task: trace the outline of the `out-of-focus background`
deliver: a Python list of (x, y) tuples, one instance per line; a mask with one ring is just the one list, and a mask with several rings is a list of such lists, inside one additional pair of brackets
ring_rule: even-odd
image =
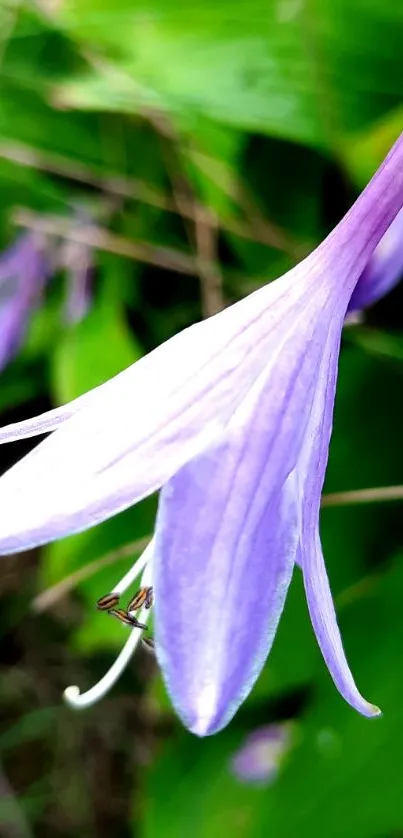
[[(403, 127), (403, 4), (397, 0), (1, 0), (0, 19), (0, 328), (12, 330), (0, 357), (0, 424), (27, 417), (69, 400), (110, 377), (180, 329), (238, 299), (284, 272), (317, 244), (346, 211)], [(299, 574), (295, 575), (273, 651), (255, 689), (226, 731), (202, 741), (185, 732), (171, 710), (153, 656), (141, 648), (111, 695), (93, 709), (76, 714), (62, 704), (62, 691), (69, 683), (90, 686), (107, 669), (127, 635), (125, 627), (96, 611), (95, 603), (126, 570), (153, 529), (154, 498), (95, 529), (39, 550), (0, 559), (0, 835), (5, 838), (110, 838), (267, 838), (396, 838), (403, 835), (403, 539), (401, 502), (324, 507), (321, 533), (347, 653), (361, 690), (385, 711), (382, 720), (368, 721), (355, 714), (337, 695), (313, 638)], [(399, 287), (344, 332), (335, 420), (326, 493), (403, 483), (403, 290)], [(20, 443), (0, 450), (3, 470), (27, 451), (32, 443)]]

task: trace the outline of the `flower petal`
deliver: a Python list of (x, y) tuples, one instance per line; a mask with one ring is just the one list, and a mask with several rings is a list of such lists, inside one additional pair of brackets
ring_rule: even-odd
[(348, 311), (357, 311), (372, 305), (391, 290), (403, 276), (403, 210), (401, 210), (394, 220), (376, 248), (361, 276), (354, 291), (348, 307)]
[[(0, 485), (0, 552), (22, 549), (87, 528), (119, 512), (157, 489), (188, 461), (213, 445), (222, 436), (231, 417), (268, 364), (275, 364), (285, 344), (292, 353), (288, 339), (295, 320), (301, 317), (306, 319), (304, 342), (321, 316), (325, 324), (345, 313), (353, 289), (374, 248), (403, 203), (403, 143), (401, 137), (365, 191), (340, 224), (320, 247), (285, 277), (216, 316), (183, 332), (107, 383), (83, 398), (74, 414), (34, 451), (1, 478)], [(10, 430), (6, 428), (0, 434), (0, 442), (9, 438)], [(67, 417), (62, 412), (50, 420), (51, 424)]]
[[(252, 477), (245, 458), (237, 465), (237, 451), (224, 447), (213, 456), (205, 456), (185, 467), (162, 492), (156, 539), (156, 553), (154, 582), (156, 619), (155, 624), (157, 656), (174, 705), (185, 726), (199, 736), (215, 733), (227, 724), (249, 692), (260, 672), (272, 644), (291, 578), (298, 535), (296, 503), (292, 488), (287, 484), (270, 496), (270, 470), (267, 466)], [(242, 492), (243, 478), (248, 484)]]
[[(266, 369), (275, 369), (280, 391), (284, 388), (280, 357), (287, 367), (290, 357), (295, 365), (305, 351), (308, 338), (312, 338), (318, 310), (326, 303), (328, 292), (324, 283), (317, 283), (314, 293), (300, 299), (301, 289), (285, 278), (227, 311), (182, 333), (123, 373), (70, 406), (75, 412), (59, 429), (2, 477), (0, 483), (0, 553), (18, 550), (87, 528), (122, 510), (157, 489), (188, 461), (220, 440), (233, 413)], [(63, 421), (67, 416), (58, 413), (53, 421)]]
[(31, 250), (34, 239), (31, 233), (23, 233), (0, 255), (0, 298), (6, 293), (12, 293), (15, 288), (15, 282), (9, 281), (14, 279), (19, 275), (26, 265), (27, 258)]
[(185, 725), (199, 735), (211, 734), (226, 725), (253, 686), (272, 644), (291, 575), (299, 538), (300, 504), (294, 470), (310, 416), (319, 365), (323, 363), (323, 347), (328, 334), (319, 325), (309, 341), (301, 325), (290, 346), (284, 347), (282, 357), (273, 368), (271, 364), (228, 424), (226, 440), (186, 465), (162, 490), (156, 528), (154, 577), (156, 617), (157, 654), (174, 704)]
[(380, 715), (381, 711), (378, 707), (370, 703), (359, 693), (347, 662), (341, 639), (320, 543), (318, 529), (312, 542), (305, 548), (303, 561), (304, 581), (310, 615), (316, 637), (331, 676), (339, 692), (350, 705), (363, 715), (369, 717)]
[(20, 439), (29, 438), (48, 433), (55, 430), (60, 426), (73, 417), (79, 408), (80, 409), (90, 394), (84, 394), (68, 404), (59, 407), (48, 411), (40, 415), (15, 423), (11, 423), (0, 430), (1, 438), (0, 443), (12, 442)]
[(299, 555), (311, 620), (321, 650), (332, 678), (339, 692), (352, 707), (365, 716), (379, 715), (379, 709), (365, 700), (358, 691), (346, 659), (339, 630), (321, 547), (319, 535), (319, 517), (320, 501), (328, 455), (328, 450), (331, 433), (338, 358), (338, 337), (336, 333), (331, 344), (330, 364), (325, 365), (318, 383), (309, 428), (299, 460), (297, 470), (297, 477), (304, 500), (302, 512), (302, 526)]
[(337, 270), (339, 276), (343, 276), (349, 291), (350, 298), (360, 277), (378, 244), (403, 206), (403, 133), (402, 133), (379, 168), (355, 203), (337, 226), (315, 251), (317, 256)]

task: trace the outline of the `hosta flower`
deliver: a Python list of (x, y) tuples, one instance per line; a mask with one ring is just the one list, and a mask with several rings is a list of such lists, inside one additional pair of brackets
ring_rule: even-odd
[[(59, 258), (59, 264), (67, 273), (67, 296), (65, 308), (65, 318), (68, 323), (73, 324), (77, 323), (85, 317), (91, 307), (94, 266), (92, 248), (85, 244), (68, 239), (63, 245)], [(83, 213), (77, 213), (77, 217), (73, 221), (73, 226), (89, 225), (91, 220)]]
[[(279, 279), (217, 315), (182, 332), (107, 383), (60, 409), (2, 430), (0, 437), (3, 441), (53, 430), (51, 435), (0, 479), (0, 547), (3, 552), (18, 550), (94, 526), (162, 487), (154, 538), (141, 559), (115, 589), (121, 594), (144, 568), (143, 585), (154, 585), (156, 653), (174, 705), (187, 728), (200, 735), (212, 733), (226, 725), (251, 689), (271, 648), (295, 563), (301, 565), (312, 624), (329, 671), (342, 696), (365, 717), (380, 713), (360, 695), (350, 672), (340, 638), (319, 539), (319, 508), (330, 439), (341, 330), (352, 293), (378, 243), (403, 205), (403, 142), (401, 138), (353, 207), (329, 237), (298, 266)], [(99, 684), (83, 696), (73, 687), (66, 696), (76, 707), (90, 704), (110, 687), (130, 657), (141, 632), (133, 628), (121, 654)]]
[(291, 745), (291, 727), (286, 723), (281, 724), (272, 724), (259, 727), (248, 736), (234, 755), (231, 761), (231, 768), (236, 777), (245, 784), (260, 785), (271, 785), (277, 777), (280, 766)]
[(25, 332), (31, 312), (41, 295), (48, 272), (42, 249), (36, 236), (25, 232), (0, 258), (0, 371), (11, 360), (18, 350)]

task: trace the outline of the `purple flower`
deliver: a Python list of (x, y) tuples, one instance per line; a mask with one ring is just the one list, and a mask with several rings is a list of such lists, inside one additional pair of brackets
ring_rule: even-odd
[[(93, 250), (88, 245), (69, 240), (63, 243), (59, 257), (59, 266), (66, 270), (68, 283), (65, 311), (65, 318), (68, 324), (75, 324), (81, 321), (87, 314), (91, 306), (94, 267), (93, 258)], [(79, 211), (74, 221), (74, 226), (90, 225), (91, 221), (85, 213)]]
[[(111, 380), (66, 406), (2, 430), (0, 441), (55, 431), (0, 479), (0, 548), (3, 553), (27, 548), (95, 525), (162, 487), (154, 537), (147, 550), (114, 590), (122, 594), (143, 569), (143, 585), (154, 585), (156, 653), (174, 705), (185, 725), (199, 736), (214, 733), (226, 725), (250, 691), (271, 648), (295, 563), (302, 569), (311, 620), (327, 666), (340, 694), (365, 717), (381, 712), (361, 696), (346, 663), (319, 540), (319, 508), (330, 439), (341, 330), (352, 293), (375, 248), (403, 205), (403, 135), (358, 200), (331, 235), (307, 258), (285, 276), (210, 319), (187, 329)], [(99, 684), (81, 696), (75, 686), (68, 689), (67, 698), (75, 707), (90, 705), (113, 684), (135, 648), (140, 632), (133, 628), (119, 657)]]
[(397, 215), (380, 241), (368, 262), (354, 290), (347, 311), (354, 312), (369, 307), (375, 303), (392, 289), (402, 277), (403, 273), (403, 209)]
[(68, 265), (68, 280), (69, 284), (66, 303), (65, 317), (69, 324), (75, 324), (81, 321), (87, 314), (91, 306), (92, 298), (93, 263), (91, 257), (91, 251), (88, 249), (85, 250), (80, 248), (73, 254), (68, 254), (71, 259)]
[(43, 254), (43, 250), (37, 237), (30, 233), (24, 233), (0, 258), (0, 371), (4, 368), (17, 352), (25, 332), (30, 314), (41, 295), (47, 276), (47, 267)]
[(231, 768), (236, 777), (243, 783), (255, 785), (269, 785), (276, 779), (280, 765), (291, 744), (291, 730), (289, 725), (284, 723), (267, 725), (258, 728), (249, 735), (231, 760)]

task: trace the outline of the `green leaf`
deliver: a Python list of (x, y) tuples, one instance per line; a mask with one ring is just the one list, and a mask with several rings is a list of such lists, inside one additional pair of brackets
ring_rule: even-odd
[(403, 107), (399, 106), (374, 124), (370, 129), (356, 136), (349, 138), (341, 147), (341, 152), (347, 166), (359, 186), (363, 188), (379, 166), (402, 131), (403, 123)]
[(0, 747), (3, 754), (10, 749), (16, 748), (19, 744), (42, 738), (49, 734), (49, 730), (53, 731), (57, 718), (57, 708), (47, 707), (40, 709), (31, 711), (23, 715), (16, 724), (0, 735)]
[[(272, 783), (261, 789), (241, 784), (231, 774), (230, 760), (243, 739), (234, 724), (213, 738), (201, 740), (177, 730), (174, 741), (165, 746), (147, 776), (145, 819), (140, 838), (157, 838), (162, 834), (170, 838), (190, 833), (197, 838), (208, 838), (212, 835), (229, 834), (243, 838), (255, 838), (271, 834), (279, 838), (300, 835), (335, 838), (367, 838), (371, 836), (390, 835), (399, 829), (403, 816), (400, 773), (401, 755), (401, 694), (403, 687), (402, 668), (398, 665), (403, 641), (403, 623), (401, 617), (401, 592), (403, 584), (403, 564), (400, 558), (368, 596), (344, 610), (341, 625), (347, 648), (356, 660), (355, 668), (358, 682), (369, 696), (380, 703), (384, 711), (383, 719), (370, 720), (360, 717), (339, 696), (324, 666), (318, 672), (309, 705), (294, 727), (292, 747)], [(299, 635), (293, 642), (299, 648)]]
[(230, 835), (234, 838), (254, 838), (259, 806), (263, 804), (266, 792), (240, 784), (231, 773), (230, 759), (243, 740), (239, 734), (227, 729), (217, 736), (201, 740), (182, 731), (176, 731), (175, 740), (167, 744), (149, 772), (147, 778), (145, 817), (138, 834), (139, 824), (135, 817), (133, 825), (133, 835), (139, 834), (141, 838), (176, 838), (190, 834), (196, 838), (210, 838), (217, 835)]
[(235, 4), (229, 0), (209, 0), (190, 4), (185, 0), (154, 0), (131, 2), (120, 0), (112, 6), (106, 0), (73, 0), (68, 4), (61, 4), (57, 16), (60, 25), (102, 53), (88, 79), (69, 86), (68, 99), (71, 104), (99, 107), (103, 95), (104, 106), (128, 110), (157, 108), (173, 114), (202, 115), (244, 129), (260, 131), (322, 147), (336, 147), (344, 132), (358, 131), (399, 102), (401, 95), (400, 81), (403, 62), (399, 29), (403, 21), (402, 5), (390, 0), (319, 0), (312, 11), (309, 5), (287, 0), (240, 0)]
[(301, 744), (287, 764), (277, 785), (268, 790), (260, 828), (272, 831), (279, 838), (291, 835), (302, 835), (354, 838), (387, 835), (400, 828), (403, 815), (400, 776), (401, 750), (401, 695), (403, 687), (402, 669), (399, 663), (403, 638), (403, 623), (401, 617), (401, 593), (403, 582), (403, 564), (400, 556), (392, 571), (386, 575), (371, 595), (359, 602), (354, 602), (343, 617), (341, 626), (348, 651), (354, 656), (357, 681), (368, 696), (380, 704), (384, 713), (383, 719), (364, 720), (341, 700), (325, 670), (320, 674), (315, 698), (304, 720)]
[(141, 351), (125, 324), (118, 307), (101, 302), (99, 305), (95, 305), (88, 315), (72, 328), (66, 329), (55, 350), (53, 360), (53, 377), (56, 400), (60, 403), (65, 403), (101, 384), (127, 367), (141, 356)]
[(379, 359), (399, 362), (403, 362), (403, 336), (400, 334), (389, 333), (384, 331), (366, 327), (356, 326), (349, 328), (346, 338), (352, 343)]
[[(40, 591), (64, 579), (72, 573), (124, 546), (152, 533), (156, 509), (156, 498), (150, 498), (92, 529), (54, 543), (43, 549), (41, 558)], [(84, 605), (83, 618), (82, 622), (72, 636), (72, 642), (75, 648), (88, 652), (100, 648), (118, 648), (125, 636), (125, 628), (119, 622), (96, 610), (96, 601), (104, 594), (110, 591), (129, 569), (138, 555), (133, 550), (133, 555), (123, 559), (118, 558), (106, 566), (100, 565), (93, 574), (76, 585), (73, 594), (77, 591)]]

